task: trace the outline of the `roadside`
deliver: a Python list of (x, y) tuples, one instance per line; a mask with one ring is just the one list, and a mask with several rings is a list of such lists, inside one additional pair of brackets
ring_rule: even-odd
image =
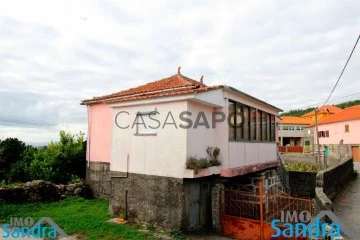
[[(334, 202), (334, 213), (339, 217), (343, 224), (344, 224), (353, 232), (355, 236), (360, 236), (360, 229), (358, 225), (360, 221), (360, 176), (356, 177), (358, 178), (349, 183), (337, 197)], [(360, 173), (360, 162), (354, 162), (354, 170)]]

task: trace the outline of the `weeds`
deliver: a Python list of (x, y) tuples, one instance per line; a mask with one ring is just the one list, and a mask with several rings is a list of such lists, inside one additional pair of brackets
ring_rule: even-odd
[(188, 239), (186, 235), (185, 235), (179, 230), (172, 230), (170, 233), (171, 236), (175, 239), (182, 240), (186, 240)]

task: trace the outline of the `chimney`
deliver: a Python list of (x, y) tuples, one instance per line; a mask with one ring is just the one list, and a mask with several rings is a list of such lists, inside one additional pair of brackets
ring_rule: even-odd
[(179, 65), (178, 69), (177, 74), (180, 74), (181, 65), (180, 67)]
[(201, 76), (200, 81), (201, 84), (203, 84), (203, 76)]

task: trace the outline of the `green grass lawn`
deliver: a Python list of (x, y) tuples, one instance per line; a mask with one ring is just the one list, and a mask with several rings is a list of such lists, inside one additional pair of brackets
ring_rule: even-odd
[(140, 232), (138, 228), (134, 226), (113, 224), (105, 222), (112, 217), (108, 213), (108, 201), (102, 200), (87, 200), (79, 198), (77, 199), (66, 199), (59, 202), (45, 203), (17, 204), (0, 204), (0, 222), (5, 223), (9, 222), (10, 217), (32, 217), (35, 222), (42, 217), (51, 217), (57, 224), (61, 228), (69, 235), (75, 234), (79, 234), (86, 239), (108, 239), (143, 239), (147, 240), (154, 239), (158, 239), (148, 233)]

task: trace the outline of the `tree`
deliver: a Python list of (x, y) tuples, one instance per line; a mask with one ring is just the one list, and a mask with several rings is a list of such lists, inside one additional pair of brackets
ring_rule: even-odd
[(75, 177), (83, 179), (86, 173), (86, 162), (84, 134), (80, 133), (75, 136), (60, 130), (60, 142), (51, 142), (45, 150), (38, 149), (34, 154), (34, 158), (27, 170), (31, 179), (41, 179), (55, 182), (56, 183), (66, 183)]
[(0, 179), (6, 179), (8, 174), (11, 169), (12, 166), (17, 162), (21, 160), (23, 152), (24, 151), (26, 147), (25, 143), (21, 141), (16, 138), (8, 138), (0, 142)]

